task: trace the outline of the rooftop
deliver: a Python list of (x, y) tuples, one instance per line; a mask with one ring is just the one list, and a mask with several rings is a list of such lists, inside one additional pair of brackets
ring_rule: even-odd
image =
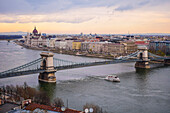
[(17, 107), (18, 107), (18, 105), (9, 103), (6, 103), (0, 106), (0, 113), (5, 113), (11, 110), (12, 108)]
[(46, 106), (48, 105), (42, 105), (34, 103), (32, 103), (26, 107), (25, 110), (28, 110), (33, 111), (38, 108), (40, 109), (52, 111), (56, 112), (69, 113), (84, 113), (82, 111), (78, 111), (73, 109), (66, 108), (66, 110), (64, 111), (60, 110), (62, 109), (58, 107)]

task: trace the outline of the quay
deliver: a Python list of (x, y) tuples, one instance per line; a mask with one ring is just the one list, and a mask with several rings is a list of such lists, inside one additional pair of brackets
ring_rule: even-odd
[(89, 57), (94, 58), (109, 59), (112, 59), (118, 57), (116, 56), (109, 55), (99, 54), (92, 54), (81, 52), (80, 51), (78, 56), (77, 52), (65, 50), (61, 50), (59, 49), (57, 50), (53, 48), (43, 47), (39, 48), (41, 47), (31, 47), (19, 42), (15, 41), (16, 44), (21, 46), (27, 49), (38, 50), (45, 51), (49, 52), (48, 51), (55, 53), (62, 54), (72, 55), (77, 56)]

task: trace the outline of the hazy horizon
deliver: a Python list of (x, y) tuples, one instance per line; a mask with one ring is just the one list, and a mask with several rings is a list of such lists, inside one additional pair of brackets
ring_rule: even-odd
[[(128, 33), (121, 33), (123, 34), (119, 33), (121, 34), (115, 34), (117, 33), (113, 34), (114, 33), (106, 34), (108, 33), (103, 34), (100, 33), (96, 35), (162, 35), (167, 36), (168, 35), (169, 37), (170, 33), (130, 33), (132, 34)], [(29, 32), (18, 31), (16, 32), (0, 32), (0, 35), (25, 35)], [(46, 33), (48, 35), (80, 35), (80, 33), (71, 34), (65, 33)], [(85, 35), (89, 35), (90, 33), (84, 33), (86, 34), (82, 33)], [(92, 33), (90, 34), (94, 35), (96, 33)], [(45, 33), (46, 32), (43, 32), (41, 33)]]

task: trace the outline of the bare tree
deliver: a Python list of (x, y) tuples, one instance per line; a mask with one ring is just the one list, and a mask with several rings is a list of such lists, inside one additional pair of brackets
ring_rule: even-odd
[(48, 105), (50, 105), (50, 99), (46, 93), (44, 92), (38, 92), (35, 96), (34, 102), (41, 104)]
[(93, 109), (93, 113), (106, 113), (108, 112), (101, 110), (103, 109), (98, 106), (98, 105), (86, 103), (87, 104), (83, 106), (83, 110), (92, 108)]
[(28, 98), (33, 99), (35, 95), (36, 95), (38, 91), (34, 88), (29, 87), (27, 88)]
[(0, 97), (2, 93), (2, 88), (0, 86)]
[[(21, 98), (26, 99), (32, 99), (33, 102), (46, 105), (50, 105), (50, 99), (46, 92), (42, 91), (37, 91), (35, 88), (31, 88), (30, 85), (29, 87), (25, 81), (24, 85), (21, 86), (17, 85), (15, 87), (12, 85), (8, 85), (5, 87), (4, 85), (1, 89), (0, 87), (0, 94), (7, 95), (5, 94), (9, 94), (11, 100), (20, 101)], [(61, 103), (64, 101), (58, 101)], [(60, 104), (63, 105), (65, 104)]]
[(58, 97), (54, 99), (53, 103), (55, 107), (63, 107), (64, 105), (64, 103), (62, 99)]
[(6, 87), (6, 93), (10, 94), (8, 93), (10, 93), (10, 89), (11, 89), (9, 85), (6, 85), (5, 89)]

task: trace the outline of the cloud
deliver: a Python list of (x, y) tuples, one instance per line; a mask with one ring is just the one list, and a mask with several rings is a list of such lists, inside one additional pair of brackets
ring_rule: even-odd
[[(95, 16), (108, 16), (108, 12), (112, 12), (113, 10), (119, 12), (139, 9), (143, 8), (144, 10), (148, 10), (147, 8), (151, 9), (156, 6), (160, 6), (161, 10), (165, 8), (162, 4), (170, 4), (170, 0), (0, 0), (0, 22), (9, 23), (13, 23), (15, 22), (22, 23), (49, 22), (55, 22), (76, 23), (80, 23), (92, 20), (93, 19), (97, 17)], [(166, 10), (170, 11), (168, 5), (167, 7), (166, 5)], [(82, 10), (82, 9), (86, 9), (87, 10)], [(109, 10), (104, 10), (107, 9)]]
[(0, 14), (43, 14), (52, 13), (61, 12), (65, 10), (68, 10), (76, 8), (83, 8), (102, 7), (118, 7), (114, 10), (121, 11), (130, 10), (142, 7), (149, 4), (151, 5), (149, 6), (160, 5), (163, 3), (165, 4), (170, 2), (169, 0), (0, 0)]
[(127, 5), (125, 6), (119, 6), (119, 7), (114, 10), (116, 11), (122, 11), (135, 9), (135, 7), (131, 5)]
[(125, 11), (137, 9), (145, 6), (149, 4), (150, 2), (151, 4), (151, 0), (139, 0), (137, 1), (131, 0), (126, 3), (125, 1), (125, 3), (120, 5), (116, 8), (115, 7), (115, 11)]
[(24, 14), (31, 12), (33, 12), (33, 6), (28, 3), (24, 0), (0, 0), (0, 13), (3, 14), (17, 14), (26, 13)]
[(17, 14), (18, 15), (12, 14), (14, 15), (8, 14), (0, 14), (0, 23), (32, 23), (49, 22), (66, 23), (81, 23), (86, 22), (98, 17), (99, 16), (106, 16), (107, 14), (111, 15), (109, 11), (108, 13), (104, 7), (100, 7), (102, 8), (82, 8), (74, 9), (66, 11), (59, 12), (46, 14), (26, 14), (28, 15), (20, 14), (21, 15)]
[(105, 7), (119, 7), (115, 10), (128, 10), (136, 8), (135, 5), (140, 6), (144, 5), (153, 0), (0, 0), (0, 14), (43, 14), (61, 12), (67, 10), (82, 8)]
[(108, 5), (115, 3), (113, 2), (118, 0), (105, 0), (108, 2), (106, 2), (103, 0), (0, 0), (0, 14), (43, 14), (52, 13), (61, 12), (65, 10), (68, 10), (76, 8), (80, 8), (95, 7), (106, 6), (110, 6)]
[(138, 4), (139, 6), (143, 6), (149, 4), (151, 2), (148, 0), (142, 0), (144, 1), (140, 1)]
[(81, 15), (81, 17), (79, 16), (71, 16), (68, 14), (61, 15), (57, 14), (51, 14), (49, 15), (15, 15), (11, 16), (7, 15), (9, 16), (5, 15), (0, 15), (1, 19), (0, 17), (0, 23), (33, 23), (48, 22), (66, 23), (80, 23), (92, 20), (92, 19), (96, 17), (93, 16)]

